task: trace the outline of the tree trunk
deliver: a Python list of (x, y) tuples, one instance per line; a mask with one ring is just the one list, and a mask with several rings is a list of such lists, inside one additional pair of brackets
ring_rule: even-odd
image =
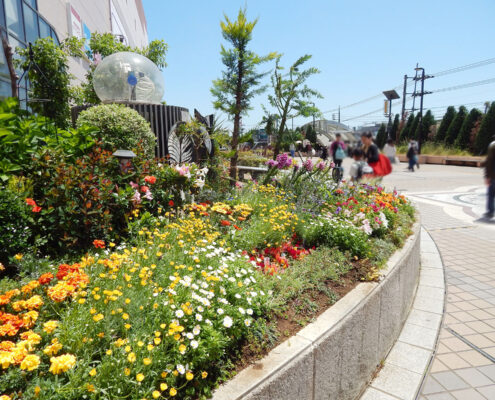
[[(284, 130), (287, 118), (287, 112), (288, 104), (287, 104), (286, 105), (281, 120), (281, 121), (277, 135), (274, 151), (274, 154), (273, 159), (275, 160), (277, 156), (280, 152), (280, 149), (282, 137)], [(287, 103), (288, 103), (290, 101), (288, 99)]]
[(13, 57), (12, 48), (9, 44), (5, 36), (2, 34), (2, 41), (3, 49), (8, 67), (11, 80), (11, 87), (12, 97), (18, 97), (17, 82), (18, 77), (15, 70), (13, 63)]
[(238, 147), (240, 128), (241, 102), (242, 96), (242, 92), (243, 66), (243, 56), (245, 52), (241, 51), (239, 56), (238, 67), (238, 76), (236, 88), (236, 111), (234, 115), (234, 123), (232, 139), (231, 144), (231, 149), (234, 153), (230, 161), (230, 168), (229, 175), (231, 179), (230, 183), (233, 187), (237, 180), (237, 171), (238, 151)]

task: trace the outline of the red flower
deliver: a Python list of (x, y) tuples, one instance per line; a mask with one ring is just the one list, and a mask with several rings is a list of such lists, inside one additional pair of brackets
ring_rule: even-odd
[(145, 176), (145, 178), (144, 179), (146, 183), (153, 184), (156, 182), (156, 177), (152, 176)]
[(33, 212), (37, 213), (41, 211), (41, 207), (37, 206), (34, 206), (32, 209)]
[(141, 188), (140, 188), (143, 193), (145, 193), (149, 191), (149, 187), (145, 186), (141, 186)]
[(174, 201), (172, 200), (171, 199), (168, 203), (169, 206), (172, 207), (174, 206)]
[(42, 285), (49, 284), (54, 277), (52, 273), (44, 273), (46, 274), (42, 274), (38, 280), (38, 282)]
[(235, 229), (240, 231), (241, 230), (243, 229), (237, 226), (238, 225), (233, 225), (233, 226)]
[(220, 222), (222, 226), (230, 226), (231, 224), (229, 221), (225, 220), (221, 220)]
[(102, 240), (94, 240), (93, 243), (94, 247), (97, 248), (105, 248), (105, 242)]
[(26, 200), (25, 200), (27, 205), (33, 206), (37, 206), (36, 202), (31, 198), (26, 198)]

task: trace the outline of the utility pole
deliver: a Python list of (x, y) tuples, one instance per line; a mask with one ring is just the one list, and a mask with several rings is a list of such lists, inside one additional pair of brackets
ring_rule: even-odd
[(338, 107), (338, 121), (340, 124), (340, 115), (341, 117), (340, 112), (340, 104)]
[(401, 119), (404, 123), (405, 119), (405, 106), (406, 102), (407, 86), (407, 82), (408, 76), (406, 75), (404, 75), (404, 82), (403, 95), (402, 108)]
[[(418, 67), (418, 63), (414, 71), (416, 71), (415, 84), (416, 86), (417, 81), (421, 79), (421, 91), (418, 95), (415, 90), (413, 97), (420, 96), (420, 102), (419, 127), (418, 148), (418, 152), (420, 155), (421, 150), (423, 131), (423, 126), (422, 122), (423, 114), (423, 98), (425, 94), (429, 94), (433, 92), (424, 92), (424, 80), (428, 78), (432, 78), (432, 75), (425, 75), (425, 71), (423, 67)], [(418, 79), (417, 75), (418, 71), (421, 71), (421, 75)]]

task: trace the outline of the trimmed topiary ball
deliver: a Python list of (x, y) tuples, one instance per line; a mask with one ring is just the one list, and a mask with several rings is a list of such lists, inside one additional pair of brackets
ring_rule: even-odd
[(141, 146), (145, 153), (149, 158), (153, 158), (155, 154), (155, 146), (156, 138), (147, 121), (136, 111), (124, 105), (118, 104), (105, 104), (92, 107), (80, 113), (77, 122), (77, 127), (88, 125), (96, 127), (99, 131), (96, 134), (106, 147), (112, 150), (121, 149), (131, 150), (135, 149), (140, 141)]

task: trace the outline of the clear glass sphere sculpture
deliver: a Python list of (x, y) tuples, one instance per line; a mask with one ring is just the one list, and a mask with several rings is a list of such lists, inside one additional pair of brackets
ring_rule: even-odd
[(145, 57), (139, 54), (131, 52), (118, 52), (104, 58), (98, 65), (93, 74), (93, 83), (95, 91), (100, 100), (105, 103), (113, 102), (122, 103), (153, 103), (158, 104), (161, 102), (164, 92), (164, 83), (162, 73), (152, 61)]

